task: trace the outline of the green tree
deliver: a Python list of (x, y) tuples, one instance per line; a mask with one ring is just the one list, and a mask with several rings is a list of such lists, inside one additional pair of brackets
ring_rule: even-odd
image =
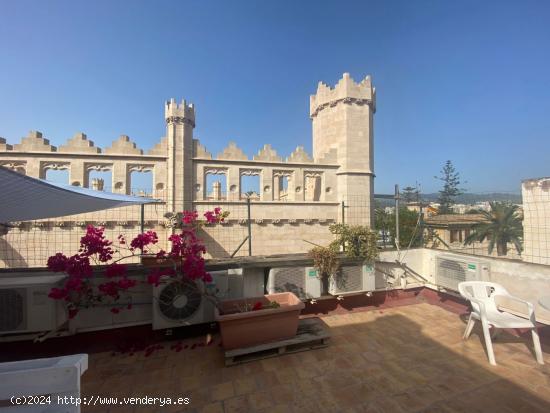
[[(411, 211), (404, 207), (401, 208), (399, 208), (399, 242), (401, 247), (405, 248), (409, 246), (414, 247), (421, 246), (420, 228), (417, 226), (419, 215), (417, 212)], [(375, 227), (383, 241), (385, 247), (387, 242), (395, 246), (396, 233), (395, 220), (395, 213), (388, 213), (382, 208), (375, 209)]]
[(402, 189), (402, 196), (403, 200), (407, 203), (413, 202), (419, 200), (419, 190), (414, 187), (408, 186)]
[(498, 257), (507, 255), (509, 243), (513, 243), (518, 253), (521, 253), (523, 232), (522, 219), (518, 206), (507, 202), (490, 202), (491, 211), (481, 211), (481, 214), (485, 216), (486, 221), (475, 225), (472, 232), (465, 240), (465, 245), (469, 245), (475, 242), (482, 242), (487, 239), (489, 241), (488, 250), (489, 254), (491, 254), (496, 244)]
[(439, 192), (439, 196), (438, 201), (440, 205), (439, 210), (439, 214), (445, 214), (452, 213), (451, 207), (455, 202), (456, 197), (464, 193), (459, 187), (461, 183), (460, 176), (449, 159), (445, 164), (440, 172), (440, 177), (433, 177), (443, 182), (443, 188)]
[[(417, 247), (421, 246), (421, 240), (419, 222), (418, 224), (419, 214), (404, 207), (401, 208), (399, 208), (399, 243), (401, 248), (407, 248), (410, 244), (410, 247)], [(390, 235), (394, 241), (396, 237), (395, 218), (395, 214), (392, 214), (392, 225), (390, 229)]]

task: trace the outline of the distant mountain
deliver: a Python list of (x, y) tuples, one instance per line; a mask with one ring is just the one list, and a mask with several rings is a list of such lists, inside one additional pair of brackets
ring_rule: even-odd
[[(508, 193), (492, 193), (480, 194), (470, 193), (466, 193), (456, 197), (454, 201), (458, 204), (474, 204), (478, 202), (494, 201), (498, 201), (502, 202), (506, 201), (514, 203), (521, 204), (522, 202), (522, 198), (520, 194)], [(422, 199), (431, 202), (436, 202), (439, 196), (439, 193), (431, 193), (429, 194), (422, 194)]]
[[(483, 194), (465, 193), (455, 198), (455, 203), (460, 204), (474, 204), (478, 202), (494, 201), (498, 201), (502, 202), (506, 201), (518, 204), (522, 204), (522, 198), (520, 194), (508, 193), (487, 193)], [(421, 200), (428, 202), (437, 202), (439, 195), (438, 193), (429, 193), (427, 194), (421, 194)], [(390, 199), (375, 199), (377, 205), (382, 207), (389, 206), (394, 206), (394, 201)]]

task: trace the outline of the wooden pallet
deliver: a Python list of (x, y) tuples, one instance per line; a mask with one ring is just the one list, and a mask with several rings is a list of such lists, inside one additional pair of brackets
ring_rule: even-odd
[(322, 320), (318, 318), (303, 319), (299, 321), (297, 335), (290, 339), (243, 348), (225, 351), (225, 365), (230, 366), (258, 360), (320, 348), (327, 347), (330, 336), (328, 329)]

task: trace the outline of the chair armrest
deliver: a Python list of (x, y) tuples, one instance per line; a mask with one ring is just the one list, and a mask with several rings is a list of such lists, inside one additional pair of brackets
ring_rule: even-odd
[(478, 299), (470, 296), (466, 298), (473, 303), (474, 303), (478, 305), (480, 310), (480, 314), (479, 315), (486, 318), (486, 312), (485, 303), (481, 300)]
[(531, 322), (535, 323), (536, 325), (536, 321), (534, 312), (534, 308), (533, 304), (527, 301), (511, 295), (509, 294), (496, 294), (495, 297), (498, 296), (503, 297), (507, 299), (521, 303), (527, 306), (528, 312), (528, 316)]

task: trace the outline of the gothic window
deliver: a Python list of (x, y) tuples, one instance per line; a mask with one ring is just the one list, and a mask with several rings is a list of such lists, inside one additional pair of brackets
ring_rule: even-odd
[[(208, 200), (223, 200), (227, 199), (227, 168), (210, 168), (205, 168), (204, 175), (205, 182), (204, 189), (204, 198)], [(229, 188), (233, 191), (236, 191), (236, 188)]]
[(261, 170), (250, 170), (240, 170), (240, 198), (243, 199), (249, 198), (252, 200), (260, 200), (260, 182)]

